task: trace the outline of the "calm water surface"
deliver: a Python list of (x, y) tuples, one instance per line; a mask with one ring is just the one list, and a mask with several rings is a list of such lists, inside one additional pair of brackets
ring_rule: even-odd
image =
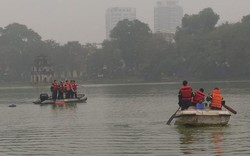
[[(202, 83), (191, 83), (194, 89), (204, 87), (206, 92), (210, 92), (213, 87), (220, 87), (227, 104), (239, 112), (237, 115), (232, 115), (228, 126), (224, 127), (203, 127), (197, 128), (193, 127), (167, 126), (166, 122), (169, 118), (177, 109), (177, 93), (181, 84), (173, 83), (145, 84), (109, 85), (83, 85), (79, 88), (79, 92), (84, 92), (88, 97), (87, 103), (55, 107), (51, 105), (43, 106), (32, 104), (32, 101), (36, 99), (41, 92), (50, 90), (43, 87), (11, 87), (13, 88), (0, 87), (0, 155), (39, 155), (50, 156), (61, 155), (112, 156), (110, 155), (119, 156), (135, 155), (148, 156), (171, 156), (188, 155), (207, 156), (214, 155), (218, 156), (223, 155), (250, 155), (250, 125), (249, 114), (250, 82), (214, 82), (206, 83)], [(15, 104), (18, 106), (14, 108), (7, 107), (11, 104)]]

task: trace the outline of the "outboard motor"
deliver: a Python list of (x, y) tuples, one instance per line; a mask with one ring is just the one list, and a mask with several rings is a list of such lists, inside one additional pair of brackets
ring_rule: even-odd
[(46, 99), (47, 101), (49, 97), (47, 93), (42, 93), (41, 95), (40, 93), (40, 98), (41, 102), (45, 101)]

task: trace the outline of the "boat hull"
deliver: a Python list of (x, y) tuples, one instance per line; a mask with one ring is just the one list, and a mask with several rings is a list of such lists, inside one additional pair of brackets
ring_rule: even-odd
[(223, 126), (227, 125), (230, 119), (231, 114), (227, 111), (217, 110), (197, 110), (193, 109), (195, 110), (188, 110), (180, 111), (176, 114), (176, 118), (175, 125), (186, 125), (199, 126), (214, 125)]
[(50, 98), (47, 100), (42, 101), (39, 99), (33, 102), (35, 104), (39, 104), (43, 105), (50, 104), (59, 104), (74, 103), (83, 103), (87, 101), (87, 97), (83, 95), (84, 96), (81, 96), (77, 98), (66, 99), (58, 100), (55, 101)]

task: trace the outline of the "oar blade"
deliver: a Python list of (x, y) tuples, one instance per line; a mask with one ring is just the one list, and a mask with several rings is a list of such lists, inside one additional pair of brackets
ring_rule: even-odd
[(176, 111), (169, 119), (166, 124), (169, 125), (171, 125), (171, 121), (175, 118), (176, 113), (179, 111), (180, 107), (176, 110)]
[(175, 116), (172, 115), (169, 120), (168, 120), (166, 124), (169, 125), (171, 125), (171, 122)]

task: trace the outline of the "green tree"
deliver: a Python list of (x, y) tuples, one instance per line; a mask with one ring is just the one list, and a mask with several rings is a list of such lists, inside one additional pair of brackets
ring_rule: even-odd
[(31, 61), (33, 56), (33, 52), (31, 47), (42, 42), (40, 37), (37, 33), (23, 25), (17, 23), (13, 23), (0, 30), (0, 49), (2, 56), (1, 55), (2, 61), (1, 60), (2, 71), (3, 69), (8, 77), (8, 80), (25, 80), (29, 79), (31, 65), (32, 63)]
[(124, 60), (126, 64), (126, 68), (127, 72), (133, 75), (139, 71), (141, 67), (139, 66), (143, 64), (143, 63), (145, 56), (149, 53), (147, 44), (152, 36), (152, 33), (150, 29), (147, 24), (143, 23), (138, 20), (130, 21), (126, 19), (124, 20), (119, 22), (115, 28), (111, 31), (111, 36), (112, 40), (116, 43), (121, 52), (122, 59)]
[(163, 78), (170, 77), (172, 78), (175, 72), (176, 68), (176, 57), (175, 44), (168, 41), (164, 38), (164, 35), (160, 34), (154, 34), (149, 43), (148, 47), (150, 51), (150, 53), (144, 59), (145, 64), (145, 68), (143, 69), (144, 79), (151, 81), (159, 81)]
[(102, 44), (102, 48), (101, 53), (102, 51), (104, 59), (103, 62), (103, 69), (105, 73), (108, 78), (121, 78), (123, 75), (124, 77), (122, 70), (124, 67), (124, 66), (121, 55), (121, 51), (118, 48), (116, 43), (115, 45), (115, 42), (105, 40)]
[(202, 77), (203, 73), (204, 63), (208, 66), (210, 66), (209, 62), (207, 62), (210, 53), (207, 50), (207, 45), (210, 43), (209, 34), (216, 29), (215, 26), (218, 21), (219, 17), (211, 8), (207, 8), (194, 15), (184, 15), (182, 22), (182, 27), (177, 30), (175, 38), (177, 46), (177, 52), (179, 60), (179, 67), (177, 75), (183, 77), (189, 78), (193, 78)]
[(214, 30), (215, 26), (217, 23), (219, 19), (219, 15), (213, 12), (214, 11), (210, 8), (205, 8), (205, 9), (199, 12), (199, 14), (191, 15), (187, 15), (187, 14), (183, 17), (182, 22), (182, 27), (183, 28), (179, 29), (190, 34), (197, 34), (207, 32)]

